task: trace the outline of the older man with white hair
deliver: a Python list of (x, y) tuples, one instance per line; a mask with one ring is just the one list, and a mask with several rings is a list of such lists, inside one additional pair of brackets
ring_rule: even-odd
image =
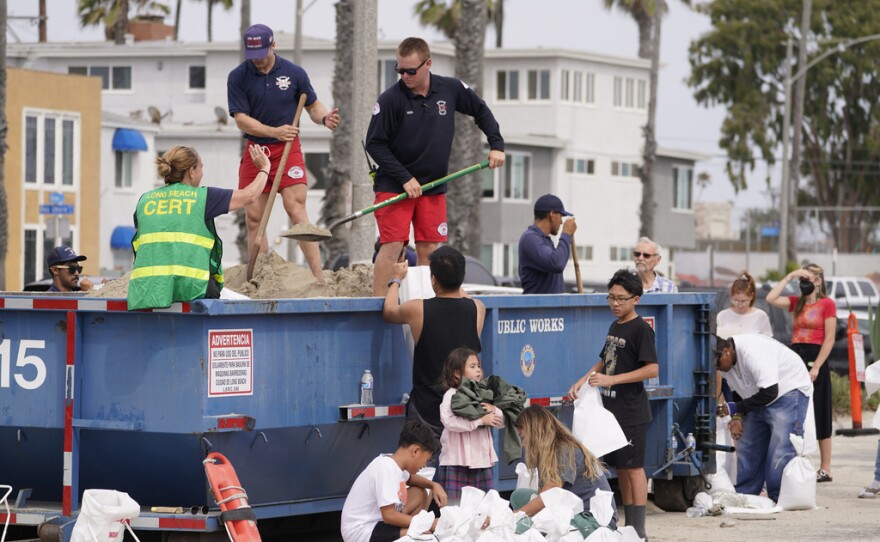
[(658, 274), (654, 270), (661, 260), (661, 246), (647, 237), (641, 237), (633, 251), (634, 264), (639, 275), (641, 277), (644, 293), (677, 293), (677, 287), (673, 281)]

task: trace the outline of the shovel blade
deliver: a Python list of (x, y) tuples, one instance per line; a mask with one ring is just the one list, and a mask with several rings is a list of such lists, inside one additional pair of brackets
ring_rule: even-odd
[(332, 238), (332, 234), (330, 230), (321, 228), (311, 224), (297, 224), (288, 230), (282, 233), (281, 237), (302, 241), (311, 242), (320, 242)]

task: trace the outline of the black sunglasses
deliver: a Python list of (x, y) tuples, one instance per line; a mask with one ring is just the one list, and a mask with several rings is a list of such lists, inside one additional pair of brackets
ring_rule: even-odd
[(637, 251), (633, 251), (633, 257), (636, 258), (642, 257), (646, 259), (649, 259), (655, 256), (656, 254), (645, 253)]
[(412, 76), (416, 75), (416, 74), (421, 67), (424, 66), (427, 61), (430, 57), (428, 57), (420, 63), (417, 67), (413, 68), (400, 68), (396, 63), (394, 71), (400, 75), (406, 74)]
[(71, 265), (63, 266), (57, 266), (55, 267), (60, 268), (67, 269), (70, 274), (73, 274), (82, 273), (83, 269), (83, 267), (78, 265), (72, 264)]

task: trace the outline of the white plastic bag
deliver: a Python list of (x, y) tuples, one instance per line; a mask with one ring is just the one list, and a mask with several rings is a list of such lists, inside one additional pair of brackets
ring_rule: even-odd
[(816, 508), (816, 482), (815, 468), (809, 459), (804, 456), (804, 438), (791, 433), (789, 437), (797, 455), (785, 466), (783, 471), (779, 496), (777, 504), (785, 510), (800, 510)]
[(578, 397), (574, 402), (574, 409), (572, 427), (572, 432), (581, 442), (584, 446), (596, 456), (601, 457), (629, 444), (619, 424), (613, 414), (604, 407), (597, 388), (585, 383), (578, 391)]
[(537, 491), (539, 488), (538, 474), (536, 469), (529, 470), (525, 464), (521, 462), (516, 465), (515, 472), (517, 475), (516, 489), (532, 489)]
[[(716, 452), (716, 463), (718, 466), (718, 471), (710, 480), (713, 486), (711, 493), (713, 494), (719, 491), (735, 491), (734, 487), (736, 482), (737, 472), (737, 461), (736, 452), (719, 452)], [(729, 431), (730, 416), (716, 416), (716, 443), (720, 445), (731, 446), (736, 446)], [(724, 477), (719, 474), (722, 467), (725, 472), (730, 485), (724, 484)]]
[(811, 396), (808, 402), (808, 407), (804, 422), (804, 433), (803, 437), (804, 441), (803, 450), (803, 455), (810, 455), (818, 452), (818, 445), (815, 421), (813, 399)]
[(70, 542), (119, 542), (123, 540), (126, 527), (126, 521), (139, 517), (140, 505), (126, 493), (113, 490), (89, 489), (84, 492), (81, 509), (73, 529)]
[[(429, 266), (415, 266), (407, 268), (407, 275), (401, 283), (399, 289), (399, 300), (401, 304), (413, 299), (429, 299), (436, 296), (431, 285), (431, 275)], [(403, 324), (404, 336), (411, 359), (414, 352), (415, 341), (412, 336), (411, 330), (408, 324)]]
[(866, 368), (865, 373), (865, 380), (864, 382), (866, 390), (868, 396), (872, 395), (880, 389), (880, 361), (877, 361)]

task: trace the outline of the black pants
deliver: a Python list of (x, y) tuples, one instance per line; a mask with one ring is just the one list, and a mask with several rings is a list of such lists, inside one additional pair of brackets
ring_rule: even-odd
[[(813, 384), (813, 396), (814, 416), (816, 427), (816, 440), (826, 439), (832, 437), (832, 391), (829, 365), (826, 361), (819, 370), (817, 377)], [(803, 360), (808, 371), (812, 368), (812, 363), (818, 355), (822, 345), (802, 343), (794, 343), (791, 347)]]

